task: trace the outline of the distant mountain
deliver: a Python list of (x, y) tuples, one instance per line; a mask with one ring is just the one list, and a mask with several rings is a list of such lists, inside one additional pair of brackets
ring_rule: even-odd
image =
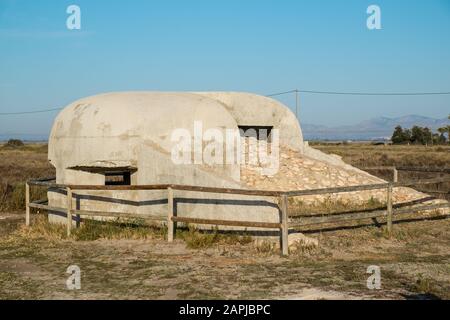
[(441, 119), (437, 119), (416, 115), (408, 115), (402, 117), (394, 118), (380, 117), (364, 121), (354, 125), (347, 126), (329, 127), (320, 125), (308, 124), (302, 124), (303, 133), (305, 140), (367, 140), (388, 139), (390, 138), (395, 127), (399, 125), (405, 128), (410, 128), (415, 125), (431, 128), (434, 132), (439, 128), (450, 124), (450, 120), (446, 118)]

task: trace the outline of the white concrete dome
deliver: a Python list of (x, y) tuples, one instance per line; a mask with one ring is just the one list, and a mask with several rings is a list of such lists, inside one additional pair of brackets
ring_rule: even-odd
[(239, 181), (240, 169), (238, 165), (226, 165), (207, 168), (188, 166), (175, 166), (170, 160), (172, 147), (171, 134), (174, 129), (181, 128), (186, 129), (193, 133), (193, 125), (195, 121), (201, 121), (203, 128), (236, 129), (240, 126), (266, 126), (280, 129), (280, 143), (303, 152), (303, 141), (300, 127), (293, 113), (286, 107), (275, 100), (253, 94), (217, 92), (189, 93), (154, 92), (118, 92), (98, 95), (81, 99), (64, 108), (56, 118), (49, 139), (49, 161), (56, 167), (58, 183), (75, 183), (79, 184), (102, 183), (102, 178), (97, 179), (93, 176), (83, 181), (87, 177), (86, 172), (94, 168), (135, 168), (137, 172), (132, 184), (175, 183), (184, 183), (217, 186), (218, 182), (213, 179), (208, 182), (205, 175), (213, 175), (223, 181), (220, 185), (234, 185), (227, 180)]

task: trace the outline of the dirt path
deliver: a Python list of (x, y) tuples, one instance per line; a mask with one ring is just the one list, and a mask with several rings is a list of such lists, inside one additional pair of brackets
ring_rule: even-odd
[[(29, 239), (14, 232), (23, 221), (23, 215), (0, 215), (0, 299), (246, 299), (395, 299), (450, 298), (450, 219), (399, 224), (395, 225), (394, 239), (386, 239), (381, 229), (372, 227), (308, 234), (320, 240), (319, 248), (283, 258), (276, 253), (258, 253), (252, 245), (215, 245), (207, 249), (188, 249), (181, 239), (170, 245), (162, 239), (139, 240), (55, 241)], [(71, 291), (66, 288), (66, 268), (71, 265), (78, 265), (81, 270), (81, 290)], [(381, 290), (369, 290), (365, 284), (369, 276), (366, 272), (369, 265), (381, 266)]]

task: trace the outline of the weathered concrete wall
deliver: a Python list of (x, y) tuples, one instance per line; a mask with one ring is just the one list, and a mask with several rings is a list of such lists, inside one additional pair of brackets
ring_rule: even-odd
[[(174, 129), (186, 129), (194, 136), (193, 127), (195, 121), (201, 121), (205, 130), (209, 128), (218, 128), (222, 130), (237, 128), (237, 123), (221, 104), (214, 100), (190, 93), (173, 94), (167, 93), (112, 93), (79, 100), (63, 110), (56, 119), (49, 140), (49, 160), (57, 168), (57, 183), (68, 183), (85, 184), (89, 182), (83, 177), (78, 177), (73, 182), (69, 177), (65, 177), (65, 169), (83, 166), (108, 166), (112, 168), (116, 166), (128, 166), (138, 168), (138, 184), (151, 184), (166, 180), (171, 176), (176, 179), (171, 183), (178, 183), (178, 179), (191, 180), (206, 185), (210, 184), (208, 176), (202, 180), (202, 174), (198, 172), (199, 165), (177, 165), (171, 162), (171, 150), (176, 142), (171, 141), (171, 135)], [(212, 173), (235, 181), (239, 181), (240, 169), (238, 164), (224, 166), (212, 166), (207, 169)]]
[(253, 125), (268, 126), (272, 126), (280, 130), (280, 144), (288, 146), (295, 150), (303, 153), (303, 137), (299, 122), (291, 110), (279, 102), (271, 98), (266, 97), (249, 93), (231, 92), (199, 92), (198, 94), (214, 99), (222, 103), (234, 118), (239, 126), (245, 126)]
[[(280, 214), (276, 198), (270, 197), (262, 197), (195, 192), (181, 191), (174, 190), (174, 207), (176, 216), (208, 219), (265, 222), (279, 223), (280, 219)], [(122, 212), (142, 214), (150, 214), (156, 216), (167, 216), (167, 191), (99, 191), (73, 191), (72, 208), (79, 210), (88, 210), (104, 212)], [(61, 207), (66, 207), (66, 196), (64, 192), (49, 191), (48, 196), (52, 206)], [(269, 229), (230, 227), (219, 227), (223, 230), (241, 230), (265, 232)], [(65, 214), (50, 216), (52, 222), (66, 223)], [(209, 229), (213, 226), (201, 226), (205, 229)]]
[[(135, 168), (131, 181), (133, 185), (164, 184), (179, 184), (218, 187), (240, 188), (240, 164), (213, 165), (193, 164), (176, 164), (172, 162), (171, 153), (175, 142), (170, 139), (174, 129), (186, 129), (194, 136), (194, 121), (202, 121), (203, 130), (218, 129), (223, 133), (228, 129), (237, 129), (239, 125), (272, 126), (280, 131), (280, 141), (302, 152), (303, 144), (300, 126), (290, 110), (274, 100), (250, 94), (238, 93), (181, 93), (125, 92), (99, 95), (78, 100), (67, 107), (56, 118), (49, 140), (49, 161), (56, 167), (57, 183), (66, 184), (82, 184), (105, 185), (105, 175), (91, 172), (93, 168)], [(273, 198), (181, 192), (176, 193), (179, 215), (214, 219), (252, 221), (279, 222), (279, 210)], [(165, 192), (145, 191), (130, 192), (122, 191), (91, 191), (74, 193), (74, 208), (89, 210), (162, 214), (167, 215), (167, 199)], [(48, 194), (50, 206), (65, 207), (65, 195), (52, 191)], [(54, 220), (62, 221), (57, 216)]]

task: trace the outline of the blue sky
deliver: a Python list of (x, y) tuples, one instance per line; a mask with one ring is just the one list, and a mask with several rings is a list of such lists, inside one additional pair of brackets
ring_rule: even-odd
[[(0, 113), (26, 111), (62, 107), (79, 98), (103, 92), (134, 90), (195, 91), (201, 90), (246, 91), (265, 94), (294, 89), (312, 90), (381, 92), (450, 91), (450, 0), (411, 1), (317, 0), (292, 1), (282, 0), (189, 0), (150, 1), (62, 0), (0, 0)], [(349, 124), (377, 116), (394, 117), (412, 113), (444, 119), (450, 112), (450, 96), (379, 97), (326, 96), (300, 94), (300, 121), (331, 126)], [(11, 133), (46, 135), (57, 112), (43, 114), (0, 116), (0, 135)], [(66, 9), (71, 3), (81, 7), (81, 30), (67, 30), (66, 25)], [(367, 30), (367, 7), (372, 4), (380, 5), (382, 15), (382, 30)], [(293, 108), (295, 101), (292, 96), (280, 97), (281, 101)]]

